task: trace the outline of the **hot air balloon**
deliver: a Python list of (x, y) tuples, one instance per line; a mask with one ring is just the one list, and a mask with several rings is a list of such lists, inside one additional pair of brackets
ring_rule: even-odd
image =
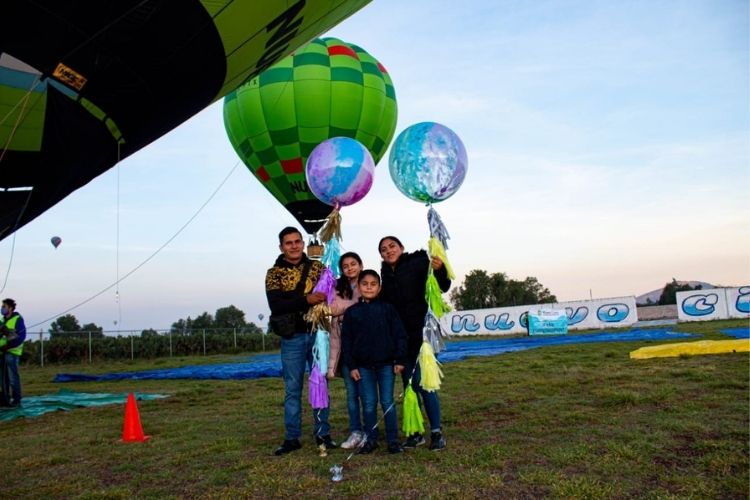
[(0, 2), (0, 110), (0, 170), (0, 239), (3, 239), (124, 158), (144, 147), (305, 43), (363, 7), (369, 0), (310, 2), (212, 2), (201, 0), (123, 0), (116, 2), (26, 2), (12, 0)]
[(62, 240), (59, 236), (53, 236), (50, 240), (51, 244), (53, 245), (55, 249), (61, 244)]
[(312, 195), (305, 177), (305, 167), (308, 156), (319, 143), (334, 137), (348, 137), (357, 140), (368, 149), (376, 163), (382, 158), (395, 132), (397, 116), (397, 106), (393, 84), (385, 68), (361, 47), (333, 38), (316, 39), (226, 96), (224, 103), (224, 124), (231, 143), (248, 168), (272, 195), (290, 211), (308, 233), (312, 234), (321, 227), (332, 208)]
[(260, 313), (259, 315), (258, 313), (258, 317), (259, 321), (262, 321), (264, 318), (264, 314)]

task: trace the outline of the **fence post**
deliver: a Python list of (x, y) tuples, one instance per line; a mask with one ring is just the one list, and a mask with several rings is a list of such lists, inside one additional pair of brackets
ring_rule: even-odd
[(233, 330), (234, 338), (234, 347), (236, 350), (237, 346), (237, 337), (236, 326)]
[(43, 330), (40, 329), (39, 335), (40, 337), (40, 364), (42, 368), (44, 365), (44, 347)]
[(172, 346), (172, 338), (171, 329), (168, 333), (169, 337), (169, 349), (170, 357), (174, 356), (173, 355)]
[(206, 349), (205, 334), (205, 329), (202, 329), (203, 347), (203, 354), (205, 357), (206, 353)]
[(92, 362), (92, 340), (91, 331), (88, 331), (88, 336), (89, 364), (93, 363)]
[(131, 361), (135, 360), (134, 359), (134, 340), (132, 335), (130, 335), (131, 345)]

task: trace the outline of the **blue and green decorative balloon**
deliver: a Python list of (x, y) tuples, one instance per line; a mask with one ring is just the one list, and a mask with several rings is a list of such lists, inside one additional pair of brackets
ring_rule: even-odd
[(389, 159), (390, 174), (396, 187), (405, 195), (415, 201), (430, 203), (440, 202), (452, 196), (462, 184), (466, 175), (468, 162), (465, 148), (459, 137), (449, 128), (434, 122), (421, 122), (408, 127), (399, 134), (392, 146)]

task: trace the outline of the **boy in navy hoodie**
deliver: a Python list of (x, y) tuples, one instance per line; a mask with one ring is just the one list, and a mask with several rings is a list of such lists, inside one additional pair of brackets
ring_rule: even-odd
[(393, 394), (395, 375), (401, 374), (406, 363), (406, 333), (397, 311), (392, 305), (377, 299), (381, 286), (380, 277), (376, 271), (368, 269), (361, 272), (358, 279), (358, 285), (361, 295), (360, 302), (351, 306), (345, 313), (342, 328), (342, 351), (346, 366), (350, 369), (353, 380), (357, 381), (362, 401), (366, 436), (367, 438), (358, 453), (364, 454), (371, 453), (377, 446), (378, 437), (377, 420), (377, 404), (379, 399), (383, 411), (389, 452), (398, 453), (404, 451), (398, 439), (398, 423)]

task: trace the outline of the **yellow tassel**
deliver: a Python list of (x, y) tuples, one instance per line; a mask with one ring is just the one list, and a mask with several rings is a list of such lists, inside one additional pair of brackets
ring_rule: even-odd
[(405, 436), (411, 436), (414, 434), (424, 432), (424, 424), (423, 419), (416, 394), (412, 388), (410, 379), (404, 394), (403, 408), (402, 429)]
[(439, 286), (435, 277), (431, 270), (430, 270), (426, 284), (425, 291), (425, 297), (429, 307), (435, 316), (439, 319), (447, 312), (452, 310), (451, 306), (445, 301), (442, 295), (442, 291)]
[(443, 375), (440, 365), (436, 358), (432, 347), (429, 342), (424, 341), (420, 349), (418, 362), (419, 362), (421, 374), (421, 387), (427, 391), (432, 392), (440, 389), (441, 382)]
[(437, 257), (441, 259), (445, 267), (449, 279), (454, 280), (455, 278), (455, 274), (449, 261), (447, 257), (447, 254), (441, 242), (435, 237), (431, 237), (428, 243), (428, 249), (430, 256)]

